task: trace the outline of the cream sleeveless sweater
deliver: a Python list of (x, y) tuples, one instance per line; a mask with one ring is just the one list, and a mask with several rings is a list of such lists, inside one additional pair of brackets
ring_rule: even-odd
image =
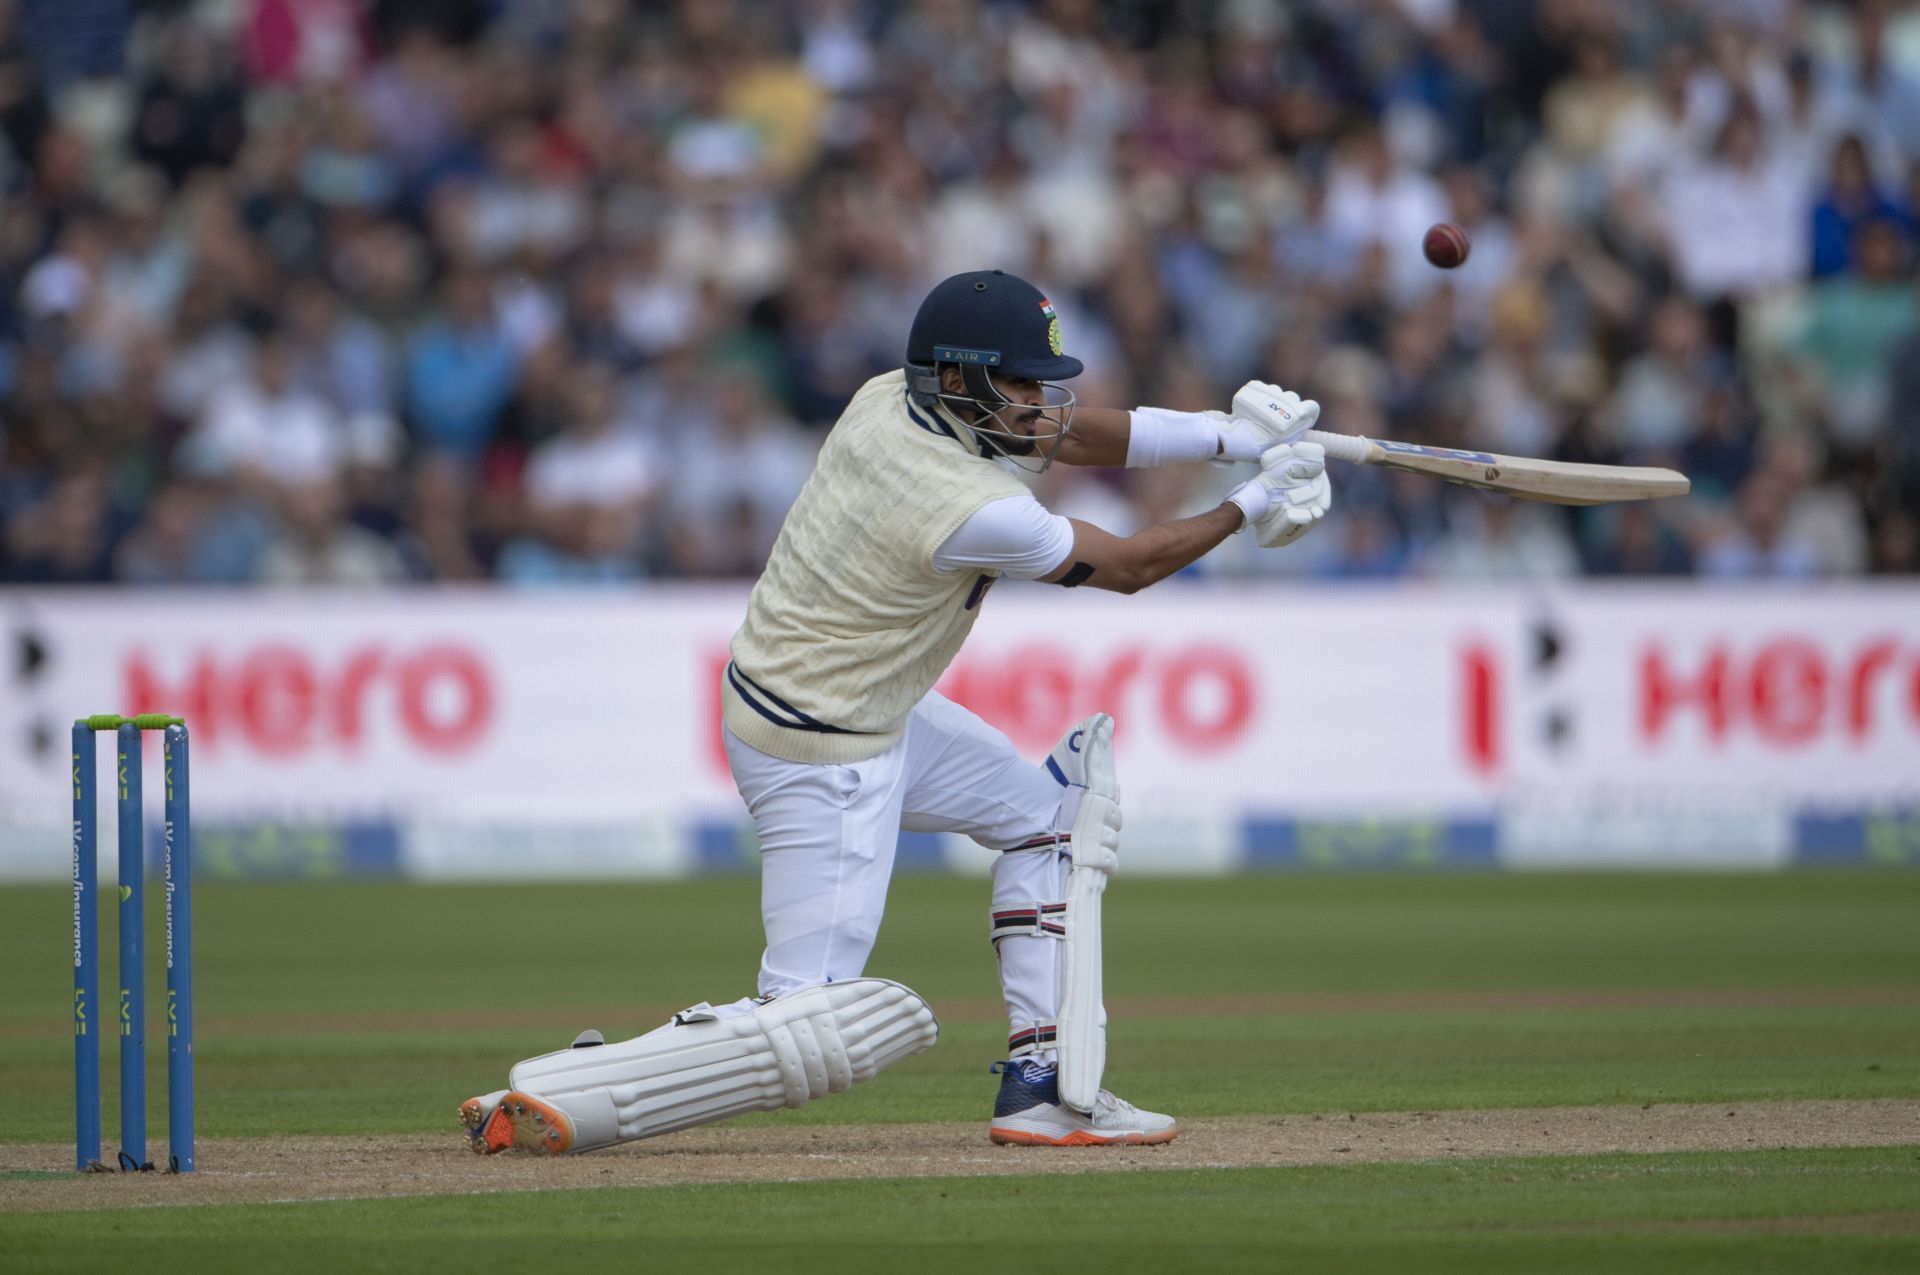
[(980, 454), (970, 432), (951, 417), (910, 404), (902, 371), (874, 377), (858, 391), (826, 439), (812, 474), (787, 516), (767, 564), (750, 595), (746, 620), (734, 636), (722, 691), (724, 723), (745, 744), (776, 757), (807, 763), (847, 763), (878, 755), (900, 738), (910, 711), (943, 674), (974, 624), (986, 574), (975, 571), (938, 572), (931, 561), (936, 550), (971, 514), (990, 502), (1027, 492), (1015, 475)]

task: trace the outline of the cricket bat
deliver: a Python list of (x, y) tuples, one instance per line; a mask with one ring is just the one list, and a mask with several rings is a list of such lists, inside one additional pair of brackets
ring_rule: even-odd
[(1690, 492), (1690, 480), (1683, 474), (1667, 468), (1614, 466), (1553, 461), (1406, 443), (1308, 430), (1302, 440), (1322, 444), (1329, 457), (1359, 464), (1380, 465), (1536, 501), (1579, 506), (1680, 496)]

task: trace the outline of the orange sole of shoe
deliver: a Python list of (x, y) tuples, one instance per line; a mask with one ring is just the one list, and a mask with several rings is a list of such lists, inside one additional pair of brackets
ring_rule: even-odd
[(511, 1145), (511, 1122), (497, 1107), (489, 1109), (482, 1098), (476, 1097), (463, 1102), (459, 1112), (461, 1124), (468, 1130), (471, 1150), (478, 1154), (494, 1154)]
[(1115, 1137), (1098, 1135), (1087, 1131), (1077, 1131), (1062, 1137), (1054, 1137), (1022, 1131), (994, 1127), (990, 1129), (990, 1141), (1002, 1145), (1057, 1147), (1162, 1145), (1172, 1141), (1179, 1130), (1174, 1129), (1153, 1133), (1136, 1133)]
[(511, 1117), (503, 1110), (497, 1109), (481, 1128), (474, 1145), (476, 1150), (484, 1154), (493, 1154), (506, 1150), (514, 1144), (514, 1127)]
[(475, 1152), (490, 1155), (512, 1148), (539, 1154), (560, 1155), (570, 1149), (573, 1138), (571, 1124), (560, 1111), (548, 1103), (531, 1095), (516, 1091), (508, 1094), (490, 1115), (485, 1115), (474, 1100), (462, 1106), (461, 1116), (468, 1129), (479, 1128), (471, 1143)]

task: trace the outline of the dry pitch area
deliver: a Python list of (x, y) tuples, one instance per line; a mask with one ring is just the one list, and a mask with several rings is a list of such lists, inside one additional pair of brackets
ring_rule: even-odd
[[(0, 1212), (38, 1212), (93, 1208), (371, 1198), (617, 1186), (1007, 1175), (1421, 1161), (1453, 1158), (1920, 1145), (1920, 1100), (1884, 1099), (1631, 1107), (1580, 1107), (1213, 1118), (1187, 1121), (1180, 1137), (1167, 1147), (1058, 1150), (993, 1147), (979, 1123), (719, 1128), (696, 1130), (593, 1154), (552, 1160), (519, 1155), (473, 1157), (458, 1134), (215, 1140), (203, 1143), (195, 1176), (72, 1174), (70, 1145), (0, 1146), (0, 1180), (10, 1178)], [(1920, 1213), (1895, 1217), (1900, 1233), (1920, 1233)]]

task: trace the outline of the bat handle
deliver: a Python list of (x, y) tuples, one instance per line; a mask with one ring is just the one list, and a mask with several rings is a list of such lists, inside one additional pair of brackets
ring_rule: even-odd
[(1372, 452), (1372, 445), (1369, 440), (1361, 436), (1354, 436), (1309, 429), (1302, 437), (1302, 441), (1321, 444), (1329, 457), (1347, 462), (1361, 464), (1368, 463)]

